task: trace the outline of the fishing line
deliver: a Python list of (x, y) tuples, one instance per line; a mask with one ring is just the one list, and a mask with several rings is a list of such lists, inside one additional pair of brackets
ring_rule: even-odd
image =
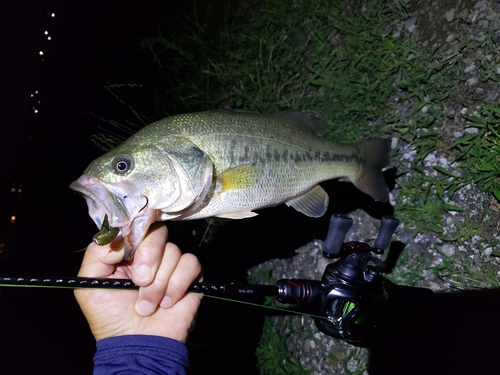
[(252, 306), (263, 308), (285, 312), (291, 313), (297, 315), (309, 316), (313, 318), (319, 318), (332, 321), (333, 320), (327, 317), (309, 313), (306, 313), (294, 310), (279, 307), (275, 306), (268, 306), (241, 300), (233, 299), (217, 296), (204, 294), (204, 297), (207, 297), (220, 300), (240, 303)]

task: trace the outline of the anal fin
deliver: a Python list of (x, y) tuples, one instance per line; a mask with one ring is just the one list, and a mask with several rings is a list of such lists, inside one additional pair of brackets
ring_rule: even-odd
[(253, 217), (258, 215), (257, 213), (250, 211), (240, 211), (238, 212), (231, 212), (220, 214), (215, 216), (219, 218), (236, 219), (241, 219)]
[(309, 217), (321, 217), (326, 211), (328, 206), (329, 200), (328, 194), (318, 184), (312, 189), (302, 195), (284, 203), (288, 206), (290, 206)]

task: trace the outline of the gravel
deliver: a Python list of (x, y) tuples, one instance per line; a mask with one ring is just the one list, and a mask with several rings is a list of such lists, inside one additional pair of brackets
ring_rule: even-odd
[[(400, 266), (394, 281), (402, 285), (406, 282), (405, 275), (414, 267), (418, 254), (428, 260), (431, 267), (443, 263), (446, 257), (454, 257), (463, 254), (472, 259), (488, 258), (492, 266), (499, 268), (497, 258), (489, 258), (493, 250), (489, 240), (500, 237), (498, 223), (500, 219), (498, 204), (474, 186), (468, 185), (458, 191), (449, 202), (464, 208), (464, 212), (452, 212), (444, 214), (442, 221), (443, 235), (425, 231), (416, 235), (415, 229), (399, 227), (394, 238), (408, 243), (406, 250), (410, 258), (407, 264)], [(417, 37), (421, 45), (434, 48), (436, 62), (455, 56), (471, 41), (483, 41), (488, 37), (500, 39), (500, 9), (498, 1), (405, 1), (412, 12), (409, 18), (401, 21), (401, 29), (395, 31), (396, 35)], [(278, 317), (271, 318), (283, 335), (287, 335), (287, 344), (291, 351), (298, 353), (303, 367), (312, 370), (312, 374), (343, 374), (365, 369), (368, 356), (367, 350), (358, 348), (320, 333), (309, 316), (292, 316), (290, 325), (281, 324)], [(445, 109), (447, 120), (439, 130), (445, 138), (460, 137), (478, 131), (473, 128), (466, 128), (467, 123), (461, 114), (478, 112), (483, 104), (498, 103), (499, 89), (497, 82), (482, 79), (485, 73), (484, 62), (494, 69), (488, 74), (496, 74), (500, 80), (500, 57), (484, 43), (467, 52), (461, 66), (464, 79), (456, 81), (456, 89), (451, 95), (451, 104)], [(321, 256), (322, 240), (318, 239), (297, 250), (294, 258), (272, 260), (255, 267), (272, 270), (272, 276), (277, 279), (286, 278), (320, 279), (328, 261)], [(440, 166), (457, 175), (461, 173), (455, 162), (453, 153), (448, 150), (435, 150), (428, 155), (424, 162), (425, 174), (437, 176), (436, 166)], [(375, 220), (364, 212), (355, 211), (351, 215), (355, 222), (346, 240), (360, 240), (373, 239), (376, 235)], [(445, 235), (452, 237), (466, 220), (485, 226), (484, 236), (473, 236), (460, 243), (444, 242), (439, 238)], [(436, 277), (432, 270), (423, 270), (416, 285), (438, 292), (456, 291), (456, 285)], [(412, 147), (393, 139), (393, 146), (398, 148), (398, 169), (408, 170), (416, 152)], [(390, 201), (395, 207), (399, 192), (397, 187), (390, 193)], [(398, 111), (402, 116), (408, 109), (408, 103), (401, 103)], [(485, 206), (487, 210), (486, 220), (483, 211)], [(440, 253), (435, 249), (440, 246)]]

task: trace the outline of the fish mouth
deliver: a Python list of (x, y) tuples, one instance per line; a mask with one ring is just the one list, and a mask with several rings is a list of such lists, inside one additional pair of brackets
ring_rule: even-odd
[(130, 259), (133, 255), (136, 244), (128, 244), (127, 238), (132, 232), (134, 219), (143, 215), (149, 203), (147, 196), (142, 196), (137, 188), (124, 183), (116, 184), (108, 184), (90, 176), (83, 175), (79, 178), (70, 184), (70, 188), (82, 194), (86, 201), (88, 208), (89, 215), (100, 230), (104, 222), (105, 216), (109, 217), (108, 218), (109, 227), (119, 228), (122, 236), (124, 237), (126, 244), (126, 259)]

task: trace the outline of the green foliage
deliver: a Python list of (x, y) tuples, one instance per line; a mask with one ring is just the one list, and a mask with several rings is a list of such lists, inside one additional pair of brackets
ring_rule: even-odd
[(410, 255), (406, 250), (400, 255), (394, 268), (391, 273), (385, 275), (388, 279), (396, 284), (399, 284), (409, 286), (417, 286), (418, 282), (425, 278), (424, 271), (431, 269), (429, 258), (424, 258), (421, 254), (417, 254), (410, 258)]
[(460, 152), (456, 159), (460, 162), (460, 166), (463, 170), (463, 177), (464, 183), (474, 183), (484, 191), (493, 195), (496, 199), (500, 201), (500, 109), (492, 106), (486, 106), (483, 110), (480, 115), (465, 115), (470, 122), (468, 129), (472, 130), (472, 134), (459, 139), (454, 143)]
[(348, 375), (361, 375), (367, 373), (367, 355), (366, 351), (362, 348), (357, 347), (353, 347), (348, 353), (347, 357), (342, 359), (337, 357), (331, 352), (328, 356), (328, 360), (342, 364), (343, 374)]
[[(286, 342), (287, 335), (283, 332), (287, 322), (286, 317), (275, 317), (273, 323), (270, 322), (270, 318), (266, 318), (263, 327), (263, 334), (256, 352), (258, 359), (258, 365), (261, 375), (304, 375), (311, 374), (312, 370), (306, 370), (302, 367), (298, 355), (289, 349)], [(288, 336), (292, 332), (289, 330)]]
[(155, 63), (158, 69), (158, 80), (156, 105), (165, 109), (167, 113), (173, 114), (211, 109), (220, 106), (224, 100), (225, 79), (220, 79), (220, 66), (224, 66), (231, 52), (235, 48), (237, 41), (233, 36), (238, 34), (245, 18), (251, 10), (246, 9), (251, 5), (227, 0), (206, 0), (194, 2), (194, 12), (188, 16), (173, 30), (166, 25), (165, 37), (161, 30), (159, 36), (144, 38), (141, 42), (141, 47), (152, 54)]
[[(405, 72), (410, 68), (408, 50), (405, 45), (390, 34), (386, 27), (395, 16), (395, 11), (380, 2), (368, 2), (367, 7), (344, 5), (331, 6), (323, 28), (314, 32), (314, 51), (307, 64), (309, 70), (311, 86), (318, 88), (318, 94), (314, 101), (308, 100), (304, 102), (307, 107), (316, 107), (327, 118), (331, 125), (325, 135), (328, 138), (351, 142), (367, 136), (375, 136), (387, 134), (388, 128), (380, 119), (387, 116), (389, 100), (404, 83)], [(377, 121), (375, 126), (369, 123)]]
[(169, 93), (182, 101), (185, 110), (195, 110), (226, 106), (236, 109), (263, 112), (294, 108), (315, 109), (322, 113), (330, 125), (324, 136), (346, 142), (352, 142), (368, 136), (386, 134), (389, 128), (379, 120), (376, 126), (369, 124), (387, 113), (388, 101), (400, 87), (405, 90), (421, 80), (418, 67), (407, 45), (391, 36), (387, 26), (397, 11), (405, 12), (402, 8), (390, 8), (380, 2), (370, 2), (365, 6), (355, 3), (330, 2), (325, 0), (311, 0), (306, 2), (269, 0), (260, 2), (253, 8), (234, 7), (210, 17), (212, 2), (198, 4), (197, 11), (207, 15), (203, 20), (196, 15), (190, 22), (191, 27), (184, 27), (176, 39), (161, 36), (144, 39), (142, 46), (151, 51), (159, 67), (167, 67)]
[(398, 183), (401, 188), (401, 193), (395, 198), (399, 208), (399, 217), (407, 223), (410, 223), (416, 229), (416, 233), (421, 233), (424, 231), (431, 231), (437, 233), (443, 233), (442, 224), (442, 212), (462, 212), (463, 208), (449, 202), (448, 197), (460, 187), (455, 176), (451, 175), (448, 171), (441, 167), (433, 168), (445, 176), (429, 176), (414, 164), (411, 173), (411, 177)]
[(440, 254), (444, 261), (433, 269), (435, 275), (439, 278), (449, 283), (457, 289), (471, 289), (475, 288), (484, 289), (499, 288), (500, 284), (498, 277), (498, 267), (490, 261), (490, 259), (484, 254), (477, 254), (472, 257), (468, 254), (463, 252), (450, 256), (441, 251), (440, 247), (436, 247), (437, 252)]
[(234, 36), (236, 40), (237, 49), (233, 50), (227, 63), (218, 67), (218, 78), (225, 81), (225, 86), (230, 88), (227, 98), (227, 105), (235, 109), (265, 112), (286, 108), (299, 108), (298, 104), (302, 98), (308, 94), (308, 86), (309, 74), (306, 69), (305, 62), (310, 53), (311, 35), (310, 25), (312, 13), (321, 5), (315, 0), (299, 4), (289, 1), (273, 1), (262, 1), (256, 15), (250, 19), (239, 34)]
[[(262, 335), (256, 350), (256, 355), (258, 359), (258, 367), (262, 375), (287, 374), (306, 375), (311, 373), (311, 370), (305, 370), (302, 366), (298, 354), (288, 348), (287, 339), (291, 334), (295, 332), (290, 316), (274, 316), (265, 318)], [(256, 267), (252, 269), (247, 278), (248, 283), (272, 285), (276, 284), (277, 280), (272, 276), (272, 269)], [(272, 308), (276, 308), (276, 298), (267, 296), (263, 305)], [(311, 332), (305, 332), (306, 337)]]

